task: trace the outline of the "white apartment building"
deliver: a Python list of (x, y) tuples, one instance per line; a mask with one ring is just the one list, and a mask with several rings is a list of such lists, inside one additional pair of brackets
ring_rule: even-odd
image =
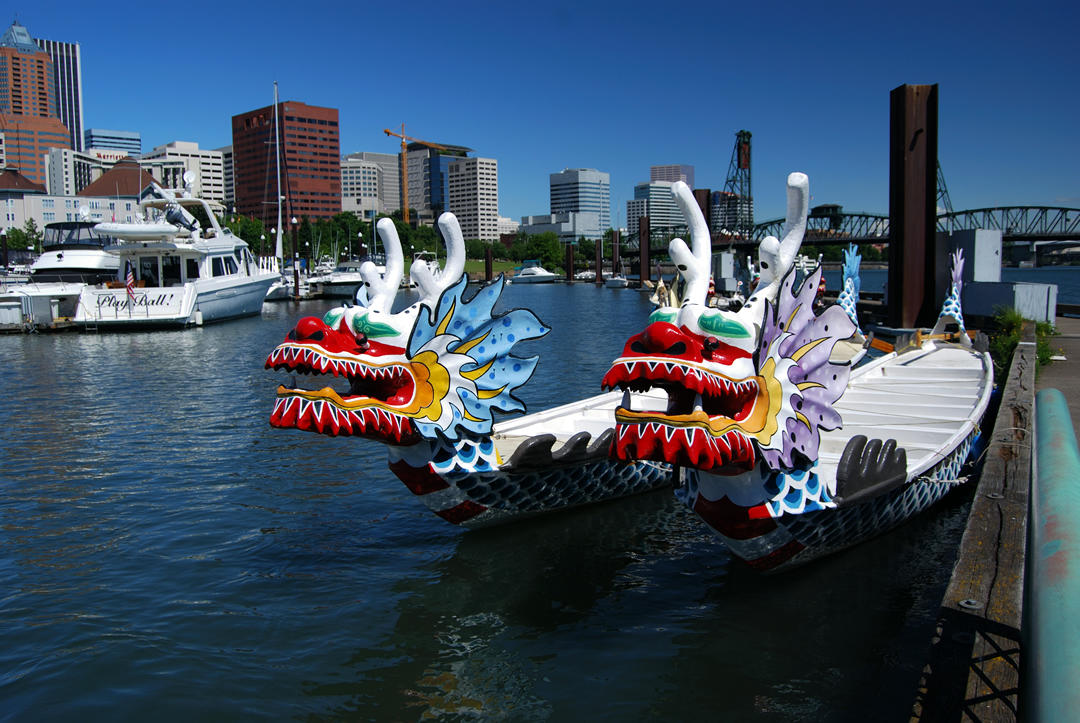
[(3, 209), (2, 229), (13, 228), (22, 229), (28, 219), (33, 219), (40, 230), (47, 224), (60, 221), (75, 221), (83, 219), (81, 208), (86, 207), (88, 219), (104, 221), (134, 222), (138, 208), (138, 202), (131, 198), (81, 197), (35, 194), (28, 193), (20, 197), (10, 197), (0, 200), (0, 205)]
[(500, 237), (507, 235), (516, 235), (520, 229), (520, 224), (512, 219), (500, 216), (497, 220), (498, 233)]
[(342, 211), (352, 213), (361, 218), (370, 219), (383, 210), (380, 197), (381, 167), (374, 162), (357, 158), (362, 154), (352, 154), (345, 157), (341, 162)]
[(142, 157), (144, 161), (152, 161), (156, 159), (169, 160), (179, 160), (187, 171), (192, 171), (196, 177), (191, 187), (193, 195), (212, 201), (216, 201), (224, 205), (226, 201), (224, 164), (222, 151), (216, 150), (200, 150), (196, 142), (174, 141), (157, 147)]
[(346, 194), (344, 180), (344, 161), (362, 161), (374, 164), (378, 169), (377, 179), (378, 185), (378, 201), (377, 212), (385, 214), (389, 214), (401, 208), (400, 166), (400, 157), (396, 154), (390, 154), (370, 152), (359, 152), (346, 155), (343, 159), (343, 208)]
[[(46, 156), (46, 186), (49, 193), (55, 196), (72, 196), (100, 177), (120, 160), (128, 157), (128, 152), (120, 150), (91, 149), (86, 152), (80, 152), (69, 149), (51, 149)], [(164, 187), (175, 188), (182, 187), (182, 175), (186, 168), (180, 159), (157, 158), (140, 161), (141, 167), (153, 175)]]
[[(642, 216), (649, 216), (650, 229), (666, 229), (685, 226), (685, 220), (674, 200), (671, 190), (673, 183), (666, 181), (649, 181), (635, 186), (634, 199), (627, 201), (627, 225), (630, 234), (636, 234), (638, 230), (638, 219)], [(644, 201), (644, 205), (638, 203)]]
[(465, 239), (478, 239), (488, 241), (498, 241), (498, 160), (486, 158), (458, 158), (449, 163), (448, 176), (448, 210), (456, 215)]
[(529, 236), (547, 232), (554, 232), (562, 243), (576, 243), (583, 236), (588, 238), (587, 232), (599, 225), (598, 214), (594, 212), (566, 212), (543, 215), (522, 217), (521, 226)]
[(231, 208), (235, 206), (235, 187), (233, 146), (229, 145), (214, 150), (222, 153), (223, 172), (223, 176), (225, 192), (225, 203), (226, 207)]

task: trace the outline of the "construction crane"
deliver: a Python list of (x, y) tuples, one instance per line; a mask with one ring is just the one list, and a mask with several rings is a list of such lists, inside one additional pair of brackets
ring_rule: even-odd
[(402, 192), (403, 219), (407, 225), (410, 221), (408, 191), (408, 180), (406, 170), (407, 141), (418, 143), (439, 150), (447, 150), (447, 147), (442, 145), (407, 136), (404, 132), (404, 123), (402, 123), (400, 133), (388, 129), (384, 129), (384, 133), (389, 136), (397, 137), (401, 139), (401, 173), (400, 180)]

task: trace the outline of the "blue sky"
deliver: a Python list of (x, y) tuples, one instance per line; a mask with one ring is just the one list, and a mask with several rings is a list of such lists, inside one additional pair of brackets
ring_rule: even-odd
[(511, 218), (549, 212), (548, 174), (569, 167), (592, 167), (611, 173), (612, 219), (625, 225), (625, 202), (655, 164), (694, 164), (698, 187), (723, 188), (737, 130), (753, 133), (753, 184), (758, 222), (783, 215), (785, 175), (796, 169), (810, 176), (812, 203), (840, 203), (849, 211), (888, 212), (888, 92), (902, 83), (939, 83), (939, 156), (955, 210), (1005, 205), (1079, 205), (1080, 58), (1074, 48), (1080, 6), (1074, 0), (1043, 3), (855, 2), (845, 3), (599, 2), (491, 3), (470, 1), (377, 3), (269, 2), (246, 4), (196, 2), (121, 4), (91, 9), (83, 3), (34, 0), (13, 9), (32, 36), (81, 43), (85, 126), (140, 131), (145, 149), (174, 140), (196, 141), (205, 149), (231, 144), (230, 116), (272, 103), (272, 82), (278, 80), (282, 99), (339, 108), (342, 152), (397, 152), (399, 142), (381, 132), (389, 126), (425, 140), (464, 145), (499, 162), (500, 214)]

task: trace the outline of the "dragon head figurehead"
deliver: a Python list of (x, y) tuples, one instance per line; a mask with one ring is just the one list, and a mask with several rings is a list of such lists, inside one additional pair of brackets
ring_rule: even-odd
[[(333, 308), (321, 318), (303, 317), (270, 354), (265, 367), (295, 373), (289, 386), (279, 386), (270, 422), (275, 427), (304, 429), (331, 435), (358, 435), (402, 447), (428, 439), (456, 440), (490, 433), (494, 410), (509, 412), (525, 409), (513, 393), (532, 376), (537, 358), (520, 358), (509, 353), (516, 342), (544, 335), (548, 330), (530, 311), (517, 309), (498, 316), (492, 313), (504, 285), (501, 277), (465, 300), (464, 243), (456, 217), (446, 212), (438, 219), (448, 250), (446, 266), (441, 273), (418, 261), (409, 272), (419, 291), (418, 301), (397, 313), (391, 309), (404, 271), (401, 247), (393, 221), (382, 218), (377, 227), (386, 249), (386, 272), (380, 275), (372, 263), (361, 267), (364, 283), (357, 295), (358, 305)], [(333, 383), (310, 389), (296, 385), (295, 374), (329, 377)]]
[(705, 305), (711, 262), (710, 235), (703, 216), (689, 188), (680, 181), (671, 190), (689, 225), (692, 248), (679, 238), (672, 241), (668, 250), (686, 285), (680, 306), (655, 309), (644, 331), (630, 339), (603, 379), (603, 387), (637, 391), (659, 386), (669, 394), (666, 409), (631, 409), (628, 394), (616, 412), (616, 434), (611, 453), (621, 460), (646, 459), (665, 461), (718, 475), (741, 475), (761, 463), (773, 469), (798, 467), (803, 461), (817, 459), (818, 429), (834, 429), (841, 421), (832, 406), (847, 384), (848, 366), (828, 361), (834, 342), (850, 337), (854, 326), (839, 307), (831, 307), (817, 317), (812, 309), (821, 276), (820, 268), (797, 284), (793, 266), (807, 225), (808, 177), (798, 172), (788, 177), (787, 219), (782, 240), (768, 236), (759, 246), (760, 281), (739, 311), (724, 311)]

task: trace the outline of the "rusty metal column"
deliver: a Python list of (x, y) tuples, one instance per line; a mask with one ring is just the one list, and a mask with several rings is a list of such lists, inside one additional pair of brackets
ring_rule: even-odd
[(649, 217), (639, 217), (639, 255), (640, 281), (641, 285), (651, 280), (651, 275), (649, 267), (650, 263), (650, 243), (651, 233)]
[(602, 273), (603, 265), (603, 236), (596, 244), (595, 259), (595, 268), (596, 274), (595, 279), (595, 283), (599, 285), (603, 283)]
[(892, 89), (890, 96), (890, 183), (889, 188), (890, 226), (888, 297), (888, 323), (895, 327), (933, 326), (936, 310), (934, 285), (936, 218), (936, 180), (938, 133), (938, 85), (905, 85)]
[(485, 281), (488, 282), (492, 281), (493, 277), (493, 250), (490, 244), (485, 247)]
[(566, 246), (565, 260), (566, 272), (566, 279), (567, 283), (573, 283), (574, 279), (574, 247), (573, 243), (568, 243)]
[(620, 250), (619, 246), (620, 242), (620, 235), (618, 230), (614, 230), (612, 238), (612, 274), (614, 275), (618, 273), (620, 261)]

